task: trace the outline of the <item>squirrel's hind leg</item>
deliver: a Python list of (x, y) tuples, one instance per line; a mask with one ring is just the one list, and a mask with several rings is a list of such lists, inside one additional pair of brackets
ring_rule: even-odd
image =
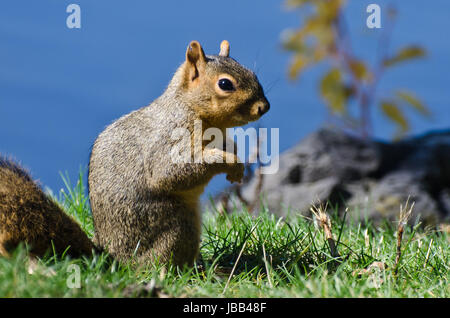
[(6, 248), (8, 240), (7, 237), (6, 233), (0, 230), (0, 256), (3, 257), (9, 257), (10, 255), (10, 254)]
[(0, 242), (0, 256), (3, 257), (7, 257), (11, 256), (9, 254), (4, 247), (2, 242)]

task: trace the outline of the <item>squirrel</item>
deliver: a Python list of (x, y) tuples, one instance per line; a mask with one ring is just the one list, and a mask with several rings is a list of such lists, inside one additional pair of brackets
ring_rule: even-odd
[[(237, 156), (237, 150), (233, 141), (225, 140), (223, 147), (209, 147), (203, 139), (199, 150), (195, 145), (196, 123), (200, 121), (202, 134), (209, 128), (217, 128), (226, 136), (225, 129), (247, 124), (258, 119), (269, 110), (270, 105), (255, 74), (229, 56), (229, 43), (225, 40), (221, 42), (219, 55), (206, 55), (199, 42), (193, 41), (188, 45), (185, 61), (179, 66), (164, 93), (150, 104), (123, 116), (105, 128), (96, 139), (91, 151), (88, 172), (88, 190), (94, 226), (94, 242), (87, 242), (85, 234), (68, 218), (62, 216), (63, 212), (51, 200), (46, 200), (43, 194), (24, 171), (9, 162), (0, 166), (0, 192), (0, 254), (3, 246), (21, 239), (37, 246), (48, 244), (48, 239), (66, 242), (76, 252), (84, 253), (94, 246), (99, 250), (105, 250), (115, 259), (126, 262), (132, 259), (139, 265), (154, 261), (171, 262), (178, 266), (192, 265), (199, 252), (201, 227), (200, 196), (208, 183), (216, 174), (225, 173), (229, 182), (241, 182), (245, 168)], [(178, 128), (187, 131), (191, 142), (188, 147), (189, 157), (193, 158), (200, 153), (201, 160), (174, 162), (171, 155), (175, 145), (173, 134)], [(29, 216), (47, 220), (45, 231), (39, 225), (22, 222)], [(64, 221), (56, 222), (47, 215), (58, 215)], [(13, 233), (21, 233), (13, 242), (10, 238)], [(21, 202), (28, 207), (22, 210)], [(16, 227), (7, 226), (12, 221)], [(40, 236), (47, 236), (41, 241)], [(61, 231), (66, 232), (57, 237)]]
[(7, 256), (19, 243), (24, 242), (30, 246), (30, 257), (44, 256), (46, 252), (53, 249), (58, 255), (65, 252), (69, 255), (76, 257), (83, 255), (90, 255), (95, 248), (92, 242), (74, 219), (63, 211), (58, 205), (44, 193), (40, 187), (31, 177), (27, 171), (12, 161), (0, 156), (0, 255)]

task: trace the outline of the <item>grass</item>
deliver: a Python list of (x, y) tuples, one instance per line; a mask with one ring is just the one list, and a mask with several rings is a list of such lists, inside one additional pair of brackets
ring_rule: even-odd
[[(330, 253), (330, 234), (325, 235), (320, 227), (312, 219), (296, 215), (280, 219), (263, 208), (259, 216), (253, 216), (245, 211), (235, 211), (227, 216), (216, 211), (205, 212), (200, 258), (194, 267), (182, 269), (154, 264), (139, 269), (112, 261), (105, 254), (77, 259), (71, 259), (50, 254), (39, 261), (37, 269), (31, 276), (27, 271), (26, 247), (20, 246), (10, 259), (0, 258), (0, 297), (194, 297), (450, 297), (449, 273), (449, 235), (445, 232), (423, 229), (420, 225), (404, 228), (400, 259), (396, 263), (397, 251), (397, 224), (386, 223), (376, 227), (369, 222), (363, 224), (344, 220), (344, 216), (339, 217), (334, 210), (328, 209), (337, 253)], [(67, 212), (75, 217), (89, 235), (93, 236), (93, 225), (81, 172), (76, 184), (73, 188), (67, 176), (63, 177), (68, 188), (56, 199)], [(79, 273), (79, 288), (68, 288), (76, 284), (77, 269)]]

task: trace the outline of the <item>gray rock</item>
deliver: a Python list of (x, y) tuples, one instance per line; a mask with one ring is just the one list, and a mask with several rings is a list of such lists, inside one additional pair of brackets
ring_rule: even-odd
[[(397, 220), (401, 204), (405, 204), (408, 198), (416, 203), (410, 222), (414, 223), (418, 218), (426, 224), (433, 224), (450, 216), (450, 131), (433, 132), (394, 143), (387, 143), (373, 140), (365, 141), (335, 129), (323, 128), (309, 136), (291, 149), (280, 155), (279, 170), (276, 174), (263, 176), (262, 193), (269, 210), (280, 215), (286, 215), (288, 211), (298, 213), (309, 214), (309, 209), (312, 204), (319, 201), (337, 205), (341, 212), (347, 206), (350, 214), (359, 219), (368, 218), (377, 222), (383, 219)], [(242, 197), (249, 202), (255, 200), (256, 179), (252, 178), (249, 183), (242, 188)]]
[(348, 203), (350, 215), (354, 215), (354, 219), (358, 219), (362, 221), (366, 218), (376, 222), (383, 220), (395, 221), (399, 218), (400, 206), (404, 206), (408, 200), (409, 206), (414, 202), (414, 208), (409, 222), (413, 224), (420, 219), (422, 221), (427, 224), (436, 224), (439, 217), (439, 211), (436, 203), (423, 187), (423, 185), (415, 178), (414, 174), (405, 171), (394, 172), (387, 175), (378, 182), (373, 185), (373, 187), (362, 196), (354, 195)]

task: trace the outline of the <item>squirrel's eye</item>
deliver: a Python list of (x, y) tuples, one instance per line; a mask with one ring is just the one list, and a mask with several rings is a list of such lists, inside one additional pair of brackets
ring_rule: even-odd
[(223, 90), (224, 91), (233, 91), (235, 89), (233, 84), (230, 80), (226, 78), (221, 78), (223, 79), (219, 79), (218, 84), (219, 88)]

